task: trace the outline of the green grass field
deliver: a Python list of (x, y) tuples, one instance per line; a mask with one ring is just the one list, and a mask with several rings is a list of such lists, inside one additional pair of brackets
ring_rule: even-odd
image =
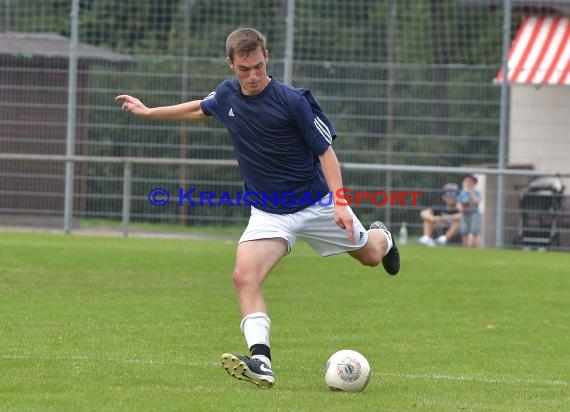
[[(272, 321), (272, 349), (277, 382), (273, 390), (259, 390), (253, 385), (230, 378), (217, 362), (222, 352), (242, 352), (246, 349), (239, 327), (240, 318), (231, 280), (236, 241), (122, 238), (48, 234), (0, 233), (0, 410), (76, 411), (400, 411), (419, 410), (448, 411), (567, 411), (570, 407), (570, 254), (504, 250), (428, 249), (410, 245), (402, 247), (402, 273), (392, 278), (378, 268), (363, 268), (347, 256), (321, 258), (301, 242), (270, 276), (264, 289)], [(368, 357), (374, 373), (366, 391), (355, 394), (330, 392), (324, 385), (321, 372), (328, 356), (341, 348), (354, 348)]]

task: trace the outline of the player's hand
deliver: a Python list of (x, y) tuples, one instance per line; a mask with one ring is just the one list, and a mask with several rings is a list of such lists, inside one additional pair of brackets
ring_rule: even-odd
[(355, 243), (354, 234), (354, 225), (352, 217), (348, 210), (346, 206), (337, 205), (334, 209), (334, 219), (336, 224), (341, 228), (346, 230), (348, 237), (352, 243)]
[(122, 105), (122, 109), (130, 112), (138, 116), (144, 116), (148, 114), (149, 109), (138, 99), (132, 96), (128, 95), (119, 95), (115, 97), (115, 101), (123, 101)]

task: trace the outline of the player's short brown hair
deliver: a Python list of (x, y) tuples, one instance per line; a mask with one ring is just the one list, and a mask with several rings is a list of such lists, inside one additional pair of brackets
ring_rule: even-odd
[(259, 47), (264, 53), (266, 49), (266, 39), (260, 32), (252, 28), (238, 28), (228, 35), (226, 42), (226, 48), (227, 56), (232, 62), (235, 55), (248, 55), (253, 52), (255, 52)]

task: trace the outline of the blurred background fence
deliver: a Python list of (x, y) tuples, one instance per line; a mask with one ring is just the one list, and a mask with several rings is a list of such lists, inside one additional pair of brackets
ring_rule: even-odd
[[(75, 228), (122, 223), (125, 234), (129, 223), (153, 223), (175, 227), (243, 226), (249, 215), (248, 206), (194, 206), (173, 201), (162, 207), (151, 206), (147, 196), (154, 187), (164, 188), (175, 198), (179, 189), (214, 192), (215, 197), (243, 189), (227, 132), (215, 119), (191, 124), (143, 121), (123, 112), (113, 98), (120, 93), (134, 94), (151, 107), (204, 98), (221, 81), (233, 75), (225, 63), (225, 36), (238, 26), (255, 26), (268, 37), (271, 75), (297, 87), (311, 89), (340, 133), (334, 147), (343, 167), (345, 185), (353, 190), (422, 191), (415, 204), (377, 206), (367, 203), (354, 208), (364, 223), (381, 218), (397, 229), (405, 221), (412, 236), (421, 236), (420, 210), (440, 201), (442, 186), (449, 181), (460, 185), (464, 173), (474, 172), (479, 176), (478, 188), (483, 194), (483, 246), (541, 246), (570, 250), (570, 203), (562, 191), (538, 185), (529, 202), (529, 184), (538, 177), (559, 175), (562, 184), (569, 185), (570, 125), (568, 87), (570, 80), (570, 5), (568, 1), (480, 0), (203, 0), (0, 0), (0, 225)], [(525, 224), (539, 227), (535, 237), (547, 239), (524, 243)], [(501, 68), (507, 64), (509, 76), (503, 81)]]

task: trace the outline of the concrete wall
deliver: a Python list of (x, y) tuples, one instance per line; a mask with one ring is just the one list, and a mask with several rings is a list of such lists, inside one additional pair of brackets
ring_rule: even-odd
[[(511, 90), (510, 125), (508, 160), (510, 164), (532, 164), (534, 169), (548, 171), (552, 173), (570, 174), (570, 86), (548, 86), (536, 87), (528, 85), (512, 85)], [(568, 191), (570, 187), (570, 179), (565, 177), (564, 182)]]

